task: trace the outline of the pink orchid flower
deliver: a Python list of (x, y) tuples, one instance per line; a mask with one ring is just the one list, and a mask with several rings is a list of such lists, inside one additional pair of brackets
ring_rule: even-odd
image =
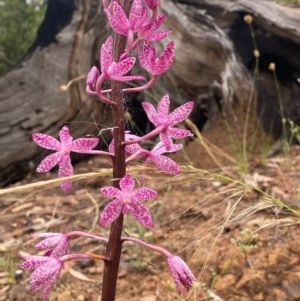
[(153, 190), (144, 187), (134, 190), (135, 183), (131, 175), (127, 174), (119, 182), (120, 189), (112, 186), (101, 188), (101, 192), (103, 196), (108, 197), (113, 199), (104, 209), (100, 217), (99, 224), (102, 226), (106, 226), (110, 224), (118, 218), (121, 213), (125, 214), (131, 212), (140, 224), (145, 227), (150, 228), (154, 226), (150, 211), (144, 206), (143, 201), (152, 199), (157, 196), (157, 192)]
[(112, 10), (104, 9), (106, 14), (109, 22), (114, 31), (118, 33), (126, 36), (134, 32), (138, 31), (142, 27), (149, 23), (148, 15), (149, 11), (147, 7), (143, 6), (142, 0), (134, 0), (128, 18), (123, 9), (119, 3), (115, 1), (112, 2)]
[(171, 30), (164, 30), (160, 31), (158, 30), (164, 21), (165, 19), (165, 15), (159, 15), (153, 20), (149, 18), (148, 24), (140, 28), (137, 33), (139, 42), (140, 41), (145, 41), (150, 42), (159, 41), (171, 34)]
[(169, 95), (167, 94), (163, 96), (158, 104), (157, 111), (151, 103), (147, 102), (143, 102), (142, 105), (149, 119), (157, 128), (162, 126), (163, 130), (159, 134), (161, 140), (164, 144), (168, 152), (172, 148), (173, 142), (171, 138), (180, 139), (193, 135), (190, 130), (175, 128), (172, 126), (181, 122), (186, 119), (191, 112), (195, 103), (191, 101), (184, 104), (175, 109), (172, 113), (169, 114), (169, 108), (170, 102)]
[(43, 255), (51, 257), (59, 258), (65, 255), (69, 254), (69, 245), (70, 239), (67, 235), (60, 233), (53, 233), (47, 232), (49, 233), (37, 233), (33, 234), (34, 237), (41, 238), (45, 238), (35, 245), (36, 250), (44, 250), (47, 252)]
[(164, 21), (165, 19), (165, 15), (161, 15), (152, 19), (149, 15), (149, 8), (153, 10), (157, 8), (157, 0), (153, 1), (153, 0), (147, 2), (148, 7), (144, 7), (142, 0), (134, 0), (128, 18), (123, 9), (117, 1), (112, 1), (112, 9), (105, 9), (106, 14), (109, 22), (114, 31), (120, 34), (124, 35), (128, 37), (128, 41), (129, 49), (132, 45), (134, 37), (134, 33), (137, 33), (138, 39), (140, 41), (157, 41), (161, 40), (170, 34), (172, 32), (169, 30), (164, 30), (160, 31), (158, 30)]
[(175, 283), (179, 294), (181, 294), (182, 290), (182, 285), (188, 292), (196, 280), (195, 276), (193, 274), (185, 262), (178, 256), (172, 256), (174, 255), (167, 257), (167, 262)]
[[(65, 177), (73, 175), (73, 168), (71, 162), (70, 156), (70, 152), (83, 153), (88, 154), (98, 144), (99, 138), (81, 138), (73, 140), (73, 138), (70, 134), (67, 126), (64, 126), (59, 133), (60, 141), (49, 135), (40, 133), (33, 133), (32, 136), (33, 140), (40, 146), (44, 148), (57, 151), (51, 154), (44, 158), (38, 166), (36, 171), (42, 173), (47, 172), (52, 169), (56, 165), (60, 166), (58, 171), (59, 177)], [(63, 191), (67, 192), (71, 190), (72, 186), (72, 182), (67, 181), (60, 184)]]
[(149, 43), (145, 42), (143, 48), (143, 50), (139, 50), (138, 54), (140, 63), (143, 68), (151, 74), (154, 75), (160, 75), (167, 71), (169, 69), (173, 62), (175, 57), (174, 46), (174, 41), (170, 41), (164, 50), (159, 58), (156, 57), (157, 53), (157, 52), (156, 48), (150, 45)]
[[(129, 76), (123, 75), (131, 71), (135, 63), (136, 59), (133, 57), (126, 57), (122, 59), (118, 62), (113, 62), (113, 38), (110, 36), (102, 46), (101, 51), (101, 55), (100, 59), (101, 63), (101, 71), (103, 75), (111, 80), (120, 81), (122, 82), (136, 80), (145, 79), (145, 76), (133, 75), (127, 75)], [(94, 71), (90, 74), (90, 78), (93, 79), (96, 77), (96, 72)]]
[(54, 285), (64, 265), (62, 261), (57, 258), (53, 257), (42, 256), (38, 256), (32, 255), (34, 256), (24, 256), (25, 261), (20, 265), (22, 269), (27, 269), (34, 270), (29, 279), (32, 284), (31, 287), (31, 291), (35, 292), (41, 289), (41, 296), (44, 300), (48, 296), (50, 291)]

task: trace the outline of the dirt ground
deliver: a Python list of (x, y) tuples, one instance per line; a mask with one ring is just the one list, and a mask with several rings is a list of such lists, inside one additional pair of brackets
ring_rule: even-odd
[[(199, 281), (191, 292), (178, 296), (164, 259), (160, 256), (130, 243), (124, 245), (118, 283), (117, 301), (146, 301), (193, 300), (238, 301), (262, 300), (269, 301), (300, 300), (300, 229), (298, 225), (300, 212), (300, 164), (299, 147), (294, 146), (288, 151), (266, 158), (261, 142), (259, 152), (249, 151), (248, 163), (244, 164), (238, 144), (215, 127), (207, 129), (199, 139), (188, 144), (182, 152), (172, 157), (183, 164), (182, 174), (175, 177), (166, 176), (150, 169), (129, 167), (129, 171), (144, 181), (145, 186), (159, 191), (159, 198), (147, 203), (155, 221), (155, 229), (145, 230), (129, 217), (125, 221), (126, 233), (160, 245), (177, 254), (186, 260)], [(37, 254), (31, 232), (67, 232), (75, 229), (95, 233), (107, 233), (109, 229), (100, 229), (97, 224), (99, 213), (108, 201), (102, 198), (99, 192), (100, 187), (109, 183), (109, 176), (99, 172), (97, 176), (75, 181), (73, 193), (64, 195), (58, 187), (46, 186), (0, 195), (0, 299), (13, 301), (40, 300), (39, 295), (30, 293), (28, 279), (29, 273), (20, 271), (21, 254)], [(103, 268), (101, 261), (81, 261), (67, 263), (49, 299), (53, 301), (84, 300), (97, 301), (100, 293)], [(104, 247), (88, 239), (78, 239), (73, 242), (72, 251), (77, 252), (92, 251), (103, 255)], [(98, 168), (108, 167), (102, 158), (92, 158), (75, 166), (75, 174), (90, 172)], [(56, 178), (56, 172), (45, 175), (32, 175), (20, 183), (11, 187)]]

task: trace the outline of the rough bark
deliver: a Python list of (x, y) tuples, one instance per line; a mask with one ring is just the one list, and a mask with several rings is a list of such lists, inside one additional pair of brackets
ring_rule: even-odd
[(47, 12), (36, 39), (20, 64), (10, 72), (0, 79), (0, 171), (0, 183), (6, 184), (21, 178), (27, 171), (31, 170), (45, 153), (31, 141), (31, 132), (43, 132), (55, 136), (63, 124), (68, 124), (74, 137), (89, 134), (97, 134), (97, 123), (105, 123), (104, 117), (106, 112), (101, 104), (85, 94), (85, 78), (74, 83), (67, 92), (61, 92), (60, 86), (75, 78), (85, 75), (94, 61), (93, 48), (98, 36), (94, 36), (100, 27), (105, 30), (105, 20), (99, 17), (99, 1), (93, 0), (88, 1), (64, 0), (49, 0)]
[[(257, 88), (258, 100), (257, 110), (264, 128), (278, 138), (282, 133), (282, 116), (289, 118), (300, 124), (300, 88), (297, 80), (300, 76), (300, 46), (299, 9), (291, 8), (266, 0), (255, 1), (251, 0), (161, 0), (161, 8), (168, 17), (166, 26), (174, 32), (171, 37), (176, 43), (176, 61), (171, 69), (152, 90), (152, 97), (147, 94), (143, 96), (139, 95), (137, 99), (149, 99), (158, 100), (165, 92), (171, 94), (174, 107), (193, 98), (198, 103), (192, 115), (193, 120), (201, 129), (221, 108), (230, 113), (233, 106), (247, 102), (252, 85), (251, 77), (254, 69), (253, 44), (249, 28), (243, 19), (246, 14), (250, 14), (254, 17), (253, 26), (256, 37), (257, 48), (260, 52), (260, 77)], [(69, 124), (72, 134), (76, 137), (86, 134), (96, 134), (98, 129), (110, 125), (111, 119), (111, 112), (98, 102), (85, 94), (85, 79), (75, 82), (66, 93), (58, 88), (72, 79), (86, 74), (91, 66), (97, 63), (99, 47), (108, 34), (105, 17), (101, 13), (101, 0), (49, 0), (48, 10), (35, 42), (21, 63), (13, 70), (0, 79), (0, 183), (7, 184), (22, 176), (35, 165), (45, 153), (31, 142), (31, 133), (35, 131), (48, 133), (55, 136), (62, 124)], [(277, 93), (271, 73), (268, 69), (269, 62), (275, 62), (281, 93), (284, 112), (280, 111)], [(133, 107), (133, 117), (142, 128), (147, 126), (141, 116), (138, 106), (138, 100), (128, 101), (128, 107)]]

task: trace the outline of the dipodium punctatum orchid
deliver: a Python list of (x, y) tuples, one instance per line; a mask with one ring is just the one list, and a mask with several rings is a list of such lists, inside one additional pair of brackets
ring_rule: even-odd
[(152, 219), (151, 214), (142, 202), (146, 200), (154, 199), (157, 195), (157, 192), (153, 190), (144, 187), (134, 190), (135, 184), (134, 180), (131, 175), (127, 174), (119, 181), (120, 189), (111, 186), (107, 187), (101, 188), (101, 192), (103, 196), (107, 197), (114, 198), (105, 208), (101, 214), (99, 223), (102, 227), (111, 224), (121, 213), (132, 213), (139, 223), (145, 227), (150, 228), (154, 226)]
[(191, 112), (195, 103), (191, 101), (184, 104), (177, 108), (171, 113), (169, 114), (170, 99), (168, 94), (163, 96), (158, 104), (157, 111), (151, 103), (147, 102), (143, 102), (142, 105), (146, 113), (148, 118), (157, 128), (161, 128), (159, 135), (161, 140), (164, 144), (167, 151), (171, 149), (173, 142), (171, 138), (181, 139), (193, 135), (189, 130), (183, 129), (174, 128), (173, 125), (181, 122), (186, 119)]
[(64, 234), (60, 233), (34, 233), (33, 236), (39, 238), (46, 238), (41, 241), (34, 246), (38, 250), (42, 250), (46, 251), (45, 255), (52, 257), (58, 258), (62, 256), (67, 255), (69, 252), (69, 246), (70, 238)]
[(169, 256), (167, 259), (168, 265), (174, 280), (177, 289), (179, 294), (183, 293), (182, 292), (182, 286), (188, 291), (192, 286), (193, 282), (195, 282), (195, 277), (185, 262), (178, 256)]
[[(81, 138), (74, 140), (72, 136), (70, 135), (68, 127), (64, 126), (59, 133), (60, 141), (49, 135), (40, 133), (33, 133), (32, 136), (33, 140), (40, 146), (50, 150), (56, 150), (56, 152), (45, 157), (37, 167), (36, 171), (42, 173), (47, 172), (52, 169), (55, 165), (59, 165), (59, 177), (65, 177), (73, 175), (73, 168), (71, 163), (70, 154), (71, 152), (82, 153), (88, 154), (98, 144), (99, 138)], [(72, 187), (72, 183), (70, 181), (66, 181), (61, 184), (61, 188), (66, 192), (70, 191)]]
[(174, 50), (174, 42), (172, 41), (168, 43), (168, 44), (164, 50), (159, 58), (155, 57), (157, 56), (157, 52), (155, 47), (152, 47), (149, 43), (145, 42), (142, 50), (139, 50), (139, 60), (142, 67), (151, 74), (156, 76), (164, 73), (169, 69), (173, 62), (175, 57)]
[[(100, 139), (87, 137), (73, 140), (66, 125), (59, 132), (60, 141), (46, 134), (33, 133), (32, 138), (39, 146), (56, 151), (43, 159), (37, 168), (37, 172), (47, 172), (57, 165), (59, 178), (74, 174), (70, 156), (71, 152), (109, 156), (112, 164), (112, 186), (104, 186), (100, 190), (103, 197), (112, 199), (104, 208), (99, 217), (99, 226), (110, 226), (110, 232), (108, 237), (76, 230), (66, 233), (44, 233), (34, 234), (34, 237), (43, 239), (35, 245), (37, 250), (45, 252), (43, 256), (25, 256), (21, 268), (33, 270), (30, 279), (32, 291), (41, 290), (41, 297), (46, 298), (53, 287), (66, 261), (90, 258), (104, 260), (104, 265), (101, 301), (115, 301), (118, 273), (123, 243), (127, 242), (134, 243), (158, 253), (165, 257), (179, 294), (182, 293), (182, 285), (188, 292), (196, 279), (184, 261), (160, 246), (148, 243), (136, 237), (122, 236), (127, 214), (130, 213), (143, 227), (152, 228), (154, 224), (150, 210), (145, 206), (145, 202), (152, 200), (158, 196), (156, 191), (143, 186), (135, 189), (138, 175), (127, 172), (127, 165), (136, 159), (143, 160), (144, 164), (152, 164), (161, 171), (175, 176), (181, 172), (180, 166), (166, 155), (178, 151), (184, 146), (173, 141), (173, 139), (182, 139), (193, 135), (189, 130), (175, 127), (179, 123), (185, 120), (192, 111), (194, 103), (190, 100), (169, 113), (170, 99), (168, 94), (164, 95), (158, 103), (157, 109), (149, 102), (142, 102), (142, 106), (149, 120), (155, 127), (152, 131), (140, 137), (127, 131), (125, 125), (125, 103), (127, 94), (141, 92), (153, 86), (159, 77), (170, 68), (175, 58), (175, 41), (168, 42), (160, 56), (153, 42), (162, 40), (170, 34), (169, 30), (160, 30), (166, 15), (158, 15), (159, 0), (103, 0), (103, 8), (109, 24), (115, 33), (107, 38), (101, 47), (99, 67), (93, 66), (87, 76), (86, 87), (87, 94), (95, 96), (101, 101), (111, 106), (113, 119), (112, 139), (107, 151), (94, 150)], [(72, 253), (71, 239), (76, 236), (86, 237), (105, 244), (106, 248), (105, 255), (100, 255), (88, 252), (82, 253)], [(124, 83), (129, 81), (144, 80), (147, 78), (151, 79), (142, 85), (128, 88)], [(143, 143), (155, 137), (160, 138), (151, 150), (145, 148)], [(62, 190), (66, 192), (71, 191), (72, 181), (64, 181), (61, 185)], [(143, 74), (133, 75), (129, 74), (138, 62)]]
[(34, 291), (40, 290), (42, 291), (41, 296), (42, 298), (46, 298), (54, 285), (64, 265), (62, 261), (57, 258), (53, 257), (41, 256), (25, 256), (25, 261), (21, 264), (21, 268), (27, 269), (34, 270), (29, 279), (31, 284), (31, 291), (36, 292)]

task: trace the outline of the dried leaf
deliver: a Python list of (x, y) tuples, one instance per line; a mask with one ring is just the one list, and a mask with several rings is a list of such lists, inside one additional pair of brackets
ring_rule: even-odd
[(69, 272), (74, 278), (84, 281), (89, 282), (95, 282), (95, 280), (93, 279), (88, 278), (87, 276), (80, 272), (72, 268), (71, 269), (70, 267)]

